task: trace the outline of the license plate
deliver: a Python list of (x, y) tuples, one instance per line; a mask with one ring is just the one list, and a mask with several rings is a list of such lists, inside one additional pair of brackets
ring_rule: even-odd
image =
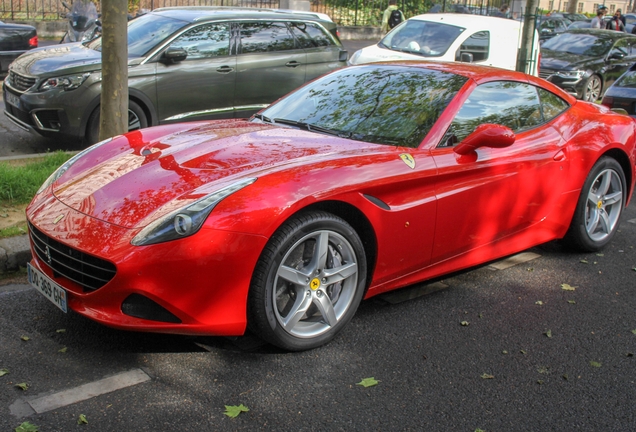
[(30, 284), (61, 310), (67, 314), (67, 294), (65, 290), (43, 273), (29, 264), (27, 264), (28, 280)]
[(4, 93), (5, 102), (16, 107), (16, 108), (20, 108), (20, 99), (19, 97), (8, 92)]

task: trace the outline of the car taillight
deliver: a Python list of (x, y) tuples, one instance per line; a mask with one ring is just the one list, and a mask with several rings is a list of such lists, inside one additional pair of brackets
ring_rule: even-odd
[(606, 97), (603, 97), (601, 104), (610, 108), (614, 105), (613, 97), (604, 96)]
[(28, 43), (30, 48), (34, 48), (38, 47), (38, 37), (37, 35), (29, 39)]

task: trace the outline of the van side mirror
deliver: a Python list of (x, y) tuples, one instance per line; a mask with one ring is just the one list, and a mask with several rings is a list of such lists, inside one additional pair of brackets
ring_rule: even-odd
[(460, 58), (460, 62), (471, 63), (472, 63), (474, 58), (472, 53), (462, 52)]
[(180, 62), (187, 58), (187, 53), (184, 48), (170, 47), (162, 54), (162, 60), (168, 64), (172, 64)]

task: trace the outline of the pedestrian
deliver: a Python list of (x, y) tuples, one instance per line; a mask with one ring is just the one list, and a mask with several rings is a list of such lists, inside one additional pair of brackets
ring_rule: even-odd
[(591, 28), (600, 29), (604, 29), (605, 27), (604, 19), (603, 18), (605, 14), (603, 10), (602, 9), (598, 9), (596, 17), (592, 19), (590, 24)]
[(397, 25), (405, 20), (403, 13), (399, 9), (397, 5), (397, 0), (389, 0), (389, 4), (383, 15), (382, 24), (381, 28), (383, 33), (386, 33)]
[(611, 20), (607, 22), (606, 29), (618, 31), (625, 32), (625, 27), (621, 19), (620, 18), (621, 14), (619, 9), (614, 15), (611, 19)]
[(616, 10), (616, 12), (619, 16), (619, 17), (625, 27), (626, 23), (626, 19), (624, 15), (622, 15), (622, 11), (620, 8)]
[(509, 6), (506, 4), (502, 4), (499, 10), (494, 13), (493, 16), (500, 17), (509, 18)]

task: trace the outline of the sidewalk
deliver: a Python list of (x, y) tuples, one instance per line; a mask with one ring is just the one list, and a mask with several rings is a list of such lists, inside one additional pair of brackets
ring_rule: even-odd
[(31, 255), (28, 235), (24, 235), (2, 239), (0, 239), (0, 274), (17, 270), (21, 267), (26, 267), (26, 263), (30, 261)]

